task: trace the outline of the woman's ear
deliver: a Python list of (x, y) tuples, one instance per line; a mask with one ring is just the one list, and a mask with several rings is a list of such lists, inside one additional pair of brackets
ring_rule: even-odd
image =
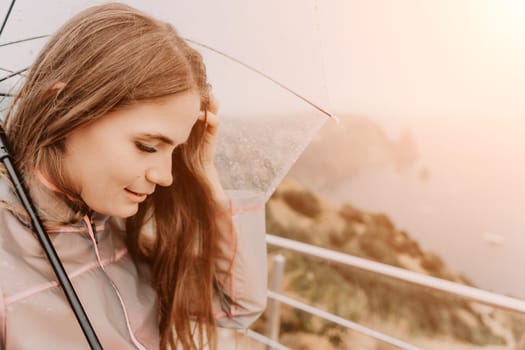
[(66, 86), (66, 84), (62, 82), (56, 82), (48, 89), (44, 95), (44, 98), (47, 98), (57, 94), (58, 92)]

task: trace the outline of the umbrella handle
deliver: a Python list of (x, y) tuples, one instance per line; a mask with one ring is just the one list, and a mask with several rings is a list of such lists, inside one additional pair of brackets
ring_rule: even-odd
[(31, 220), (32, 225), (43, 248), (52, 266), (55, 273), (82, 330), (92, 350), (93, 349), (103, 349), (75, 291), (67, 274), (51, 242), (47, 233), (43, 227), (42, 223), (37, 214), (34, 206), (18, 174), (11, 160), (8, 145), (8, 141), (4, 129), (0, 125), (0, 160), (4, 165), (20, 199), (28, 214)]

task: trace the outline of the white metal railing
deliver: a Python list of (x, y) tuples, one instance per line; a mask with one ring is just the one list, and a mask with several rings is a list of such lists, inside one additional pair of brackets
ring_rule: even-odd
[(268, 337), (249, 329), (245, 330), (240, 330), (239, 332), (265, 345), (270, 348), (277, 350), (291, 350), (291, 349)]
[(292, 307), (303, 311), (340, 325), (381, 341), (406, 350), (420, 350), (420, 348), (395, 338), (361, 325), (325, 311), (314, 307), (278, 293), (272, 291), (268, 291), (268, 297), (272, 299)]
[[(349, 266), (429, 288), (505, 309), (525, 313), (525, 301), (472, 287), (395, 267), (327, 249), (273, 235), (267, 234), (266, 239), (268, 244)], [(283, 295), (269, 289), (268, 296), (274, 303), (282, 303), (353, 330), (406, 350), (418, 350), (418, 347), (369, 328), (363, 326)], [(267, 349), (271, 348), (278, 349), (286, 349), (283, 345), (278, 343), (274, 334), (269, 337), (250, 331), (249, 336), (267, 345)]]
[(272, 245), (317, 257), (323, 259), (369, 271), (396, 279), (431, 288), (435, 290), (441, 291), (459, 296), (486, 304), (518, 312), (525, 314), (525, 301), (495, 293), (449, 281), (434, 277), (425, 275), (400, 268), (376, 262), (331, 250), (268, 234), (267, 237), (267, 243)]

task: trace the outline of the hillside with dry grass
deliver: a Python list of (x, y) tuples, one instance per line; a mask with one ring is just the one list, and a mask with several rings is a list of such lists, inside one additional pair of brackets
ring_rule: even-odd
[[(443, 344), (448, 344), (446, 348), (471, 349), (515, 349), (522, 348), (525, 320), (515, 315), (469, 301), (356, 269), (326, 262), (274, 248), (269, 251), (270, 256), (280, 253), (286, 257), (286, 266), (283, 290), (285, 294), (350, 320), (431, 349), (440, 349)], [(364, 212), (348, 204), (335, 205), (323, 200), (298, 183), (291, 180), (285, 180), (267, 203), (267, 232), (289, 238), (428, 275), (468, 285), (468, 279), (446, 266), (440, 257), (430, 252), (424, 251), (408, 232), (397, 229), (390, 219), (384, 214)], [(281, 341), (294, 349), (355, 349), (357, 344), (371, 343), (369, 349), (391, 349), (387, 346), (299, 311), (283, 307), (281, 322)], [(255, 326), (259, 331), (264, 332), (266, 322), (263, 317)]]

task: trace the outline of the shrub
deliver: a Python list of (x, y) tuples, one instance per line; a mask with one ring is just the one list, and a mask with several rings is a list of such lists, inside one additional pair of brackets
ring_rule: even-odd
[(282, 192), (282, 197), (285, 202), (294, 210), (299, 213), (310, 218), (314, 218), (321, 213), (321, 206), (319, 200), (315, 195), (308, 191), (291, 190), (287, 190)]

